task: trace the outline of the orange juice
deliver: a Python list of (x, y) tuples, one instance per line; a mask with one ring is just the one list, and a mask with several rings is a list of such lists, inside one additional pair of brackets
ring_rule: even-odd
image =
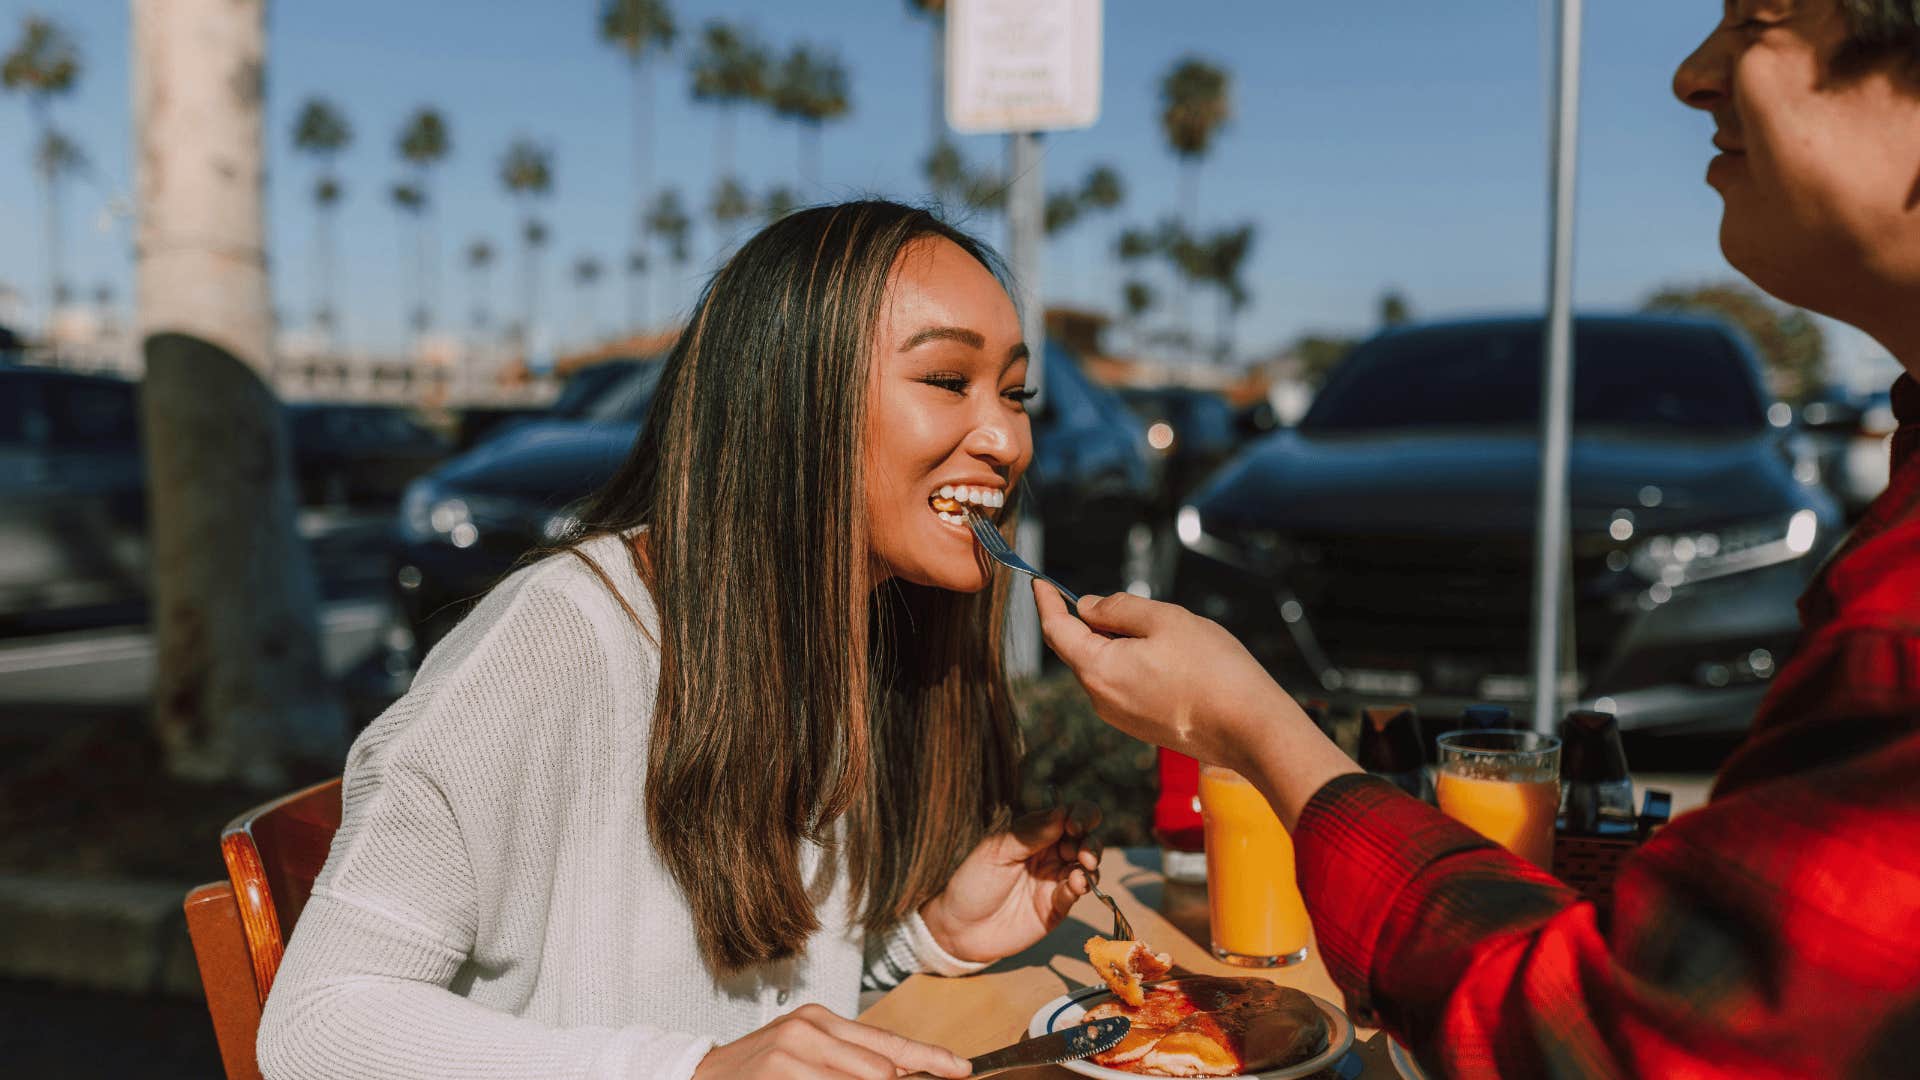
[(1289, 837), (1264, 797), (1252, 784), (1231, 770), (1203, 765), (1199, 781), (1206, 854), (1208, 895), (1213, 952), (1225, 961), (1250, 966), (1274, 966), (1303, 960), (1312, 929), (1295, 878), (1293, 849)]
[(1543, 869), (1551, 869), (1555, 820), (1560, 802), (1559, 784), (1553, 780), (1511, 780), (1460, 775), (1443, 768), (1437, 783), (1437, 802), (1443, 812)]

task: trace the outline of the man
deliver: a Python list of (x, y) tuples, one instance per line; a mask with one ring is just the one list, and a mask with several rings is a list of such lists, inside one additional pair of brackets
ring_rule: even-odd
[(1907, 367), (1892, 396), (1899, 420), (1891, 484), (1802, 599), (1803, 643), (1776, 679), (1747, 739), (1720, 772), (1710, 804), (1662, 829), (1622, 869), (1610, 935), (1569, 888), (1386, 784), (1361, 774), (1227, 633), (1181, 609), (1121, 595), (1081, 604), (1094, 633), (1069, 616), (1052, 590), (1036, 587), (1048, 642), (1073, 667), (1106, 720), (1135, 735), (1240, 770), (1258, 785), (1294, 834), (1299, 877), (1327, 963), (1352, 1004), (1370, 1005), (1434, 1073), (1475, 1076), (1920, 1076), (1920, 451), (1920, 99), (1920, 4), (1910, 0), (1728, 0), (1721, 23), (1675, 75), (1675, 95), (1716, 122), (1708, 181), (1725, 199), (1721, 243), (1730, 262), (1778, 297), (1849, 321), (1884, 343)]

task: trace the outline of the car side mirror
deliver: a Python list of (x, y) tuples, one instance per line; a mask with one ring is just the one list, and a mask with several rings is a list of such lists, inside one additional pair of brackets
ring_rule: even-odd
[(1277, 413), (1269, 402), (1261, 400), (1241, 411), (1236, 418), (1236, 425), (1243, 436), (1254, 437), (1269, 433), (1283, 426)]

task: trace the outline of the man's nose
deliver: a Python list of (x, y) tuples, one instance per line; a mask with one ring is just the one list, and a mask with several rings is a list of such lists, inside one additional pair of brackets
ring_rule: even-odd
[(1729, 93), (1729, 60), (1725, 47), (1718, 40), (1720, 36), (1717, 32), (1710, 36), (1679, 65), (1673, 80), (1673, 93), (1684, 105), (1711, 112), (1725, 101)]

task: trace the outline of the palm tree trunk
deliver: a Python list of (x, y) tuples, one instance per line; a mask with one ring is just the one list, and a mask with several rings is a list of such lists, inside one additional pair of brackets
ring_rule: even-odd
[(138, 321), (147, 364), (142, 403), (152, 549), (152, 627), (157, 653), (152, 720), (169, 774), (200, 780), (237, 780), (263, 788), (283, 786), (293, 758), (339, 762), (347, 728), (321, 661), (316, 621), (317, 593), (310, 556), (294, 530), (294, 495), (281, 410), (268, 383), (272, 318), (265, 246), (262, 108), (266, 38), (263, 3), (216, 0), (134, 0), (132, 7), (138, 184)]
[(809, 192), (818, 187), (821, 170), (821, 145), (822, 129), (819, 123), (802, 121), (800, 126), (802, 190)]
[[(46, 308), (42, 326), (42, 337), (51, 337), (55, 312), (59, 304), (62, 273), (61, 244), (55, 163), (50, 156), (47, 161), (35, 163), (41, 184), (44, 236), (43, 266), (46, 278), (45, 282)], [(29, 99), (34, 119), (36, 154), (45, 148), (51, 135), (51, 126), (45, 99), (35, 95)]]
[(329, 297), (331, 272), (333, 259), (329, 216), (331, 211), (324, 205), (317, 205), (315, 210), (314, 253), (312, 272), (313, 305), (312, 315), (315, 326), (321, 331), (326, 347), (331, 350), (333, 342), (331, 306)]
[(652, 176), (650, 150), (653, 114), (651, 68), (636, 57), (632, 62), (631, 69), (633, 85), (634, 131), (634, 234), (637, 239), (644, 235), (646, 209), (651, 197)]

